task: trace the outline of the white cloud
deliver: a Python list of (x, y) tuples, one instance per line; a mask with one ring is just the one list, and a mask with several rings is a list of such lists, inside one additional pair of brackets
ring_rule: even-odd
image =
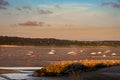
[(56, 9), (56, 4), (49, 4), (45, 5), (47, 4), (39, 5), (38, 8), (43, 9), (51, 10), (56, 11), (68, 11), (72, 10), (70, 11), (77, 10), (86, 10), (91, 8), (92, 6), (93, 8), (93, 4), (77, 4), (73, 3), (75, 4), (57, 4), (58, 7), (59, 5), (59, 8), (57, 8)]
[(71, 14), (78, 13), (80, 15), (82, 13), (84, 13), (91, 9), (94, 5), (92, 4), (77, 4), (73, 3), (75, 4), (56, 4), (60, 7), (58, 8), (55, 7), (56, 3), (55, 5), (53, 4), (49, 4), (45, 5), (47, 4), (39, 5), (38, 8), (41, 9), (48, 10), (52, 10), (54, 13), (48, 16), (52, 18), (56, 17), (60, 17), (64, 16), (62, 17), (69, 16)]
[[(29, 11), (29, 13), (24, 12), (24, 10), (21, 14), (20, 12), (15, 10), (10, 10), (12, 11), (11, 14), (13, 15), (9, 15), (10, 17), (5, 17), (5, 21), (6, 19), (7, 18), (8, 22), (12, 22), (11, 21), (11, 17), (13, 19), (12, 21), (17, 22), (25, 21), (29, 20), (42, 21), (48, 23), (57, 23), (68, 24), (66, 23), (77, 24), (86, 26), (90, 25), (88, 26), (96, 25), (94, 26), (99, 25), (111, 25), (116, 26), (120, 25), (119, 20), (120, 22), (120, 15), (120, 11), (112, 11), (111, 9), (111, 11), (105, 8), (104, 9), (99, 7), (99, 9), (97, 5), (93, 4), (77, 4), (73, 3), (75, 4), (47, 4), (48, 5), (44, 4), (38, 6), (38, 7), (33, 9)], [(14, 15), (14, 14), (18, 13), (20, 14), (18, 15)], [(38, 9), (40, 10), (39, 14), (37, 10)], [(57, 9), (55, 6), (57, 5)], [(45, 14), (47, 15), (43, 15), (43, 13)], [(4, 17), (4, 14), (3, 15)]]

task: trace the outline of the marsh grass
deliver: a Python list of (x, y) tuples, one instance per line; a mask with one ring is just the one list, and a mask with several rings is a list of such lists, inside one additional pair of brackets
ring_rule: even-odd
[(73, 61), (65, 61), (57, 62), (50, 64), (47, 66), (39, 70), (35, 71), (36, 72), (32, 75), (35, 76), (60, 76), (68, 74), (66, 75), (70, 74), (73, 74), (73, 77), (78, 75), (76, 74), (78, 73), (74, 73), (74, 70), (76, 72), (91, 71), (107, 67), (118, 65), (120, 65), (120, 60), (77, 60)]

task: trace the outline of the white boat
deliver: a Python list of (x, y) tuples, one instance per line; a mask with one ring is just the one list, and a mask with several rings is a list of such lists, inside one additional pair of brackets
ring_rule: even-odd
[(73, 51), (69, 52), (67, 54), (75, 56), (76, 54), (77, 56), (77, 53)]
[(113, 56), (114, 56), (118, 55), (115, 53), (110, 54)]
[(30, 52), (26, 53), (27, 56), (31, 56), (34, 52), (32, 51), (28, 51)]
[(96, 52), (91, 52), (93, 53), (89, 53), (92, 55), (96, 55)]
[(48, 52), (48, 54), (53, 55), (55, 54), (55, 50), (50, 50), (52, 51)]
[(101, 55), (104, 57), (106, 57), (106, 55)]
[(97, 54), (102, 54), (102, 52), (97, 52)]
[(66, 53), (68, 54), (74, 54), (76, 52), (72, 51), (70, 52)]

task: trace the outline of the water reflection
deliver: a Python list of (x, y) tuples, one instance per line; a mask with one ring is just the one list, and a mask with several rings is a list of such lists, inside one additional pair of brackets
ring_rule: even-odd
[[(3, 77), (0, 78), (0, 80), (70, 80), (69, 77), (33, 77), (28, 75), (30, 74), (20, 73), (11, 73), (13, 74), (9, 73), (11, 74), (1, 74), (3, 75), (5, 79), (2, 79)], [(7, 77), (8, 77), (8, 78), (7, 79)], [(8, 79), (9, 78), (11, 79)]]
[(0, 67), (0, 69), (6, 69), (18, 71), (21, 73), (13, 73), (1, 74), (0, 79), (1, 80), (69, 80), (69, 78), (67, 77), (33, 77), (32, 74), (33, 74), (35, 70), (42, 68), (40, 67)]

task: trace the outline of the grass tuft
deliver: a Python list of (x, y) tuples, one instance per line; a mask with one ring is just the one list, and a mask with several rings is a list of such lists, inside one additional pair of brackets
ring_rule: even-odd
[(74, 61), (65, 61), (57, 62), (50, 64), (47, 66), (39, 70), (35, 71), (36, 72), (32, 75), (35, 76), (61, 76), (66, 75), (73, 74), (74, 77), (74, 74), (81, 72), (87, 71), (91, 71), (107, 67), (118, 65), (120, 65), (120, 60), (76, 60)]

